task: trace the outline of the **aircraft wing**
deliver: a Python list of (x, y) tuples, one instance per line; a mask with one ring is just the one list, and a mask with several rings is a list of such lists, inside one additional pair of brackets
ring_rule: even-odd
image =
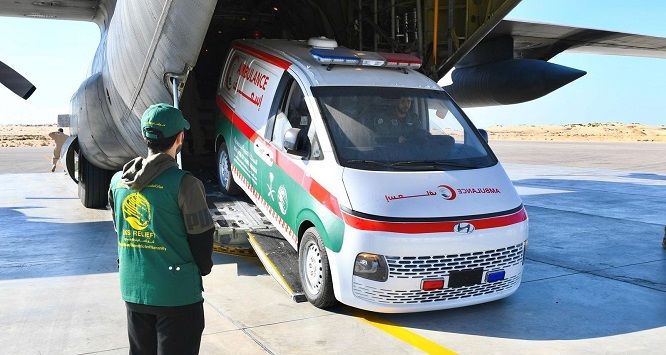
[(489, 40), (496, 37), (507, 36), (513, 37), (514, 49), (516, 55), (522, 58), (547, 60), (564, 51), (582, 53), (632, 56), (643, 57), (666, 58), (666, 38), (602, 30), (573, 27), (550, 24), (509, 20), (503, 20), (489, 33), (485, 40)]
[(585, 71), (547, 62), (559, 53), (568, 52), (666, 58), (666, 38), (648, 36), (618, 32), (539, 23), (508, 20), (502, 20), (474, 48), (455, 64), (455, 69), (451, 73), (451, 84), (443, 87), (462, 107), (473, 107), (514, 104), (537, 99), (585, 75)]
[(108, 1), (102, 0), (70, 0), (48, 1), (27, 1), (5, 0), (0, 0), (0, 16), (38, 18), (68, 20), (89, 21), (93, 21), (98, 12), (103, 9)]

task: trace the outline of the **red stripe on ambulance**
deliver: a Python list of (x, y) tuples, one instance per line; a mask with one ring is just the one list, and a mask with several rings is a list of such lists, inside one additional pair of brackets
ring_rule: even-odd
[[(275, 164), (281, 168), (288, 176), (298, 183), (320, 203), (342, 220), (342, 215), (337, 198), (328, 191), (320, 184), (309, 176), (306, 176), (304, 170), (299, 167), (280, 151), (276, 149), (270, 144), (265, 144), (272, 152), (275, 158)], [(218, 96), (216, 101), (222, 112), (229, 118), (236, 128), (240, 130), (253, 144), (256, 139), (264, 140), (243, 120)]]
[(385, 221), (378, 221), (352, 215), (344, 212), (344, 220), (347, 225), (356, 229), (370, 231), (376, 231), (391, 232), (409, 234), (432, 233), (453, 232), (456, 224), (465, 222), (473, 225), (476, 230), (503, 227), (526, 221), (528, 217), (524, 208), (517, 212), (504, 216), (472, 220), (466, 220), (439, 222), (415, 222)]
[(251, 55), (255, 57), (263, 60), (284, 70), (287, 70), (291, 65), (291, 63), (283, 59), (270, 54), (264, 52), (257, 49), (240, 43), (233, 44), (233, 48), (234, 48)]
[(216, 101), (218, 106), (223, 113), (232, 123), (238, 129), (252, 142), (259, 136), (249, 125), (236, 114), (220, 96), (217, 96)]

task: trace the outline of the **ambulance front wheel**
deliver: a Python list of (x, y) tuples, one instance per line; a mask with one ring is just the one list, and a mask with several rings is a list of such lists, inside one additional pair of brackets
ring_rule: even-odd
[(221, 191), (227, 195), (232, 196), (239, 195), (242, 191), (241, 189), (234, 180), (231, 171), (231, 167), (230, 158), (226, 146), (226, 142), (222, 142), (218, 149), (218, 174), (220, 186)]
[(316, 228), (311, 227), (305, 231), (300, 243), (299, 250), (299, 273), (304, 292), (308, 301), (318, 308), (326, 308), (333, 305), (337, 302), (334, 295), (329, 263), (324, 245)]

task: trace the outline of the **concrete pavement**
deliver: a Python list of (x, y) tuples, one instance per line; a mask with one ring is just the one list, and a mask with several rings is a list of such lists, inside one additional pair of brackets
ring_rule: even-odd
[[(471, 307), (433, 312), (391, 315), (366, 313), (341, 306), (322, 311), (306, 303), (294, 303), (266, 272), (256, 258), (215, 254), (213, 273), (204, 278), (206, 322), (201, 354), (340, 354), (359, 353), (414, 354), (425, 353), (498, 354), (661, 354), (666, 345), (666, 251), (661, 246), (666, 220), (666, 172), (658, 169), (666, 165), (666, 145), (649, 145), (650, 149), (629, 145), (614, 156), (609, 153), (586, 163), (571, 154), (578, 151), (587, 156), (603, 149), (593, 144), (566, 147), (544, 144), (490, 142), (523, 198), (530, 220), (530, 237), (522, 285), (517, 293), (503, 300)], [(5, 173), (5, 164), (21, 165), (23, 157), (13, 156), (11, 150), (1, 149), (0, 174), (0, 261), (0, 354), (123, 354), (128, 353), (124, 307), (119, 294), (116, 265), (116, 243), (109, 211), (84, 209), (78, 201), (76, 185), (63, 173)], [(634, 152), (628, 165), (627, 151)], [(526, 162), (525, 152), (533, 158)]]

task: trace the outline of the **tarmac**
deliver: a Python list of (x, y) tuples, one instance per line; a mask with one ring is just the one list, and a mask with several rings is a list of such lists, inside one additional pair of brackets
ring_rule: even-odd
[[(206, 324), (200, 354), (573, 354), (663, 354), (666, 344), (666, 251), (661, 245), (666, 223), (666, 143), (568, 143), (496, 141), (491, 144), (524, 201), (529, 216), (530, 234), (522, 283), (516, 294), (502, 300), (465, 308), (410, 314), (376, 314), (340, 305), (326, 311), (292, 300), (265, 270), (257, 258), (215, 253), (213, 272), (204, 278)], [(116, 264), (117, 246), (109, 210), (86, 209), (79, 203), (76, 184), (60, 170), (50, 174), (50, 147), (38, 148), (0, 148), (0, 329), (0, 354), (127, 354), (128, 346), (124, 305), (120, 297)]]

